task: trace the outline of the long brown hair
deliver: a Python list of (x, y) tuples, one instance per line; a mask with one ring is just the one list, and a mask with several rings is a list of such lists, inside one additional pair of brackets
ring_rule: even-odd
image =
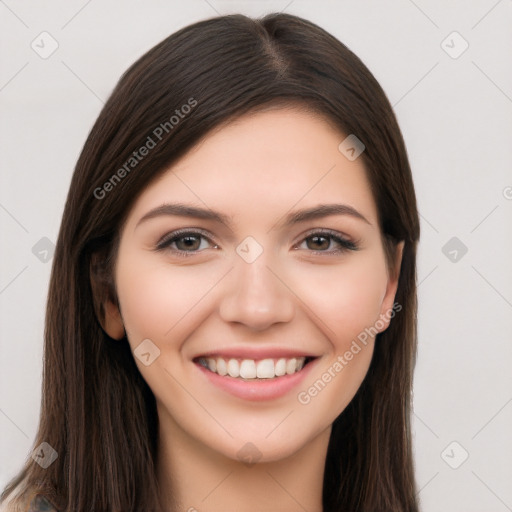
[[(158, 420), (154, 396), (138, 370), (126, 339), (116, 343), (103, 331), (99, 320), (105, 311), (96, 306), (99, 295), (115, 298), (111, 269), (116, 256), (120, 229), (133, 203), (143, 189), (214, 128), (253, 110), (297, 104), (325, 117), (345, 134), (355, 134), (367, 147), (362, 155), (378, 211), (381, 231), (388, 257), (399, 241), (405, 241), (396, 299), (402, 309), (378, 337), (368, 374), (353, 400), (334, 422), (325, 467), (323, 502), (325, 512), (414, 512), (418, 510), (411, 448), (410, 407), (413, 369), (416, 355), (416, 249), (419, 236), (419, 221), (411, 172), (402, 135), (386, 95), (366, 66), (345, 45), (313, 23), (290, 14), (270, 14), (259, 20), (239, 15), (220, 16), (185, 27), (152, 48), (124, 73), (88, 136), (72, 178), (53, 261), (46, 312), (42, 398), (39, 427), (33, 447), (46, 441), (59, 455), (46, 470), (28, 457), (22, 470), (9, 482), (2, 495), (3, 500), (19, 487), (20, 502), (38, 490), (60, 510), (85, 511), (159, 511), (156, 467)], [(149, 137), (155, 143), (143, 158), (131, 160), (135, 151), (150, 146)]]

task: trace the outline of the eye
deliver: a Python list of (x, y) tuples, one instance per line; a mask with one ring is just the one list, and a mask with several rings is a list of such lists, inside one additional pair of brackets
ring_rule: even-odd
[[(306, 249), (310, 249), (315, 253), (328, 253), (332, 254), (345, 252), (349, 250), (351, 251), (355, 251), (359, 249), (358, 244), (345, 238), (336, 232), (328, 230), (322, 230), (310, 233), (306, 238), (304, 238), (300, 245), (306, 244)], [(333, 243), (339, 246), (335, 249), (330, 249)], [(302, 248), (296, 246), (296, 250)]]
[[(178, 256), (187, 256), (201, 252), (209, 247), (217, 249), (218, 245), (214, 244), (209, 236), (202, 231), (183, 230), (170, 233), (165, 236), (157, 243), (156, 251), (169, 251)], [(303, 239), (300, 245), (306, 245), (305, 248), (298, 245), (294, 246), (294, 249), (305, 249), (317, 254), (325, 253), (328, 254), (337, 254), (348, 251), (355, 251), (359, 249), (358, 243), (349, 240), (345, 238), (338, 232), (327, 230), (320, 230), (311, 233)], [(332, 248), (333, 245), (338, 248)]]
[(215, 248), (219, 247), (214, 244), (207, 235), (200, 231), (181, 230), (183, 231), (179, 231), (173, 232), (165, 236), (157, 243), (156, 250), (160, 251), (167, 250), (174, 253), (179, 256), (186, 256), (193, 253), (200, 252), (208, 247), (208, 244), (212, 244), (214, 249)]

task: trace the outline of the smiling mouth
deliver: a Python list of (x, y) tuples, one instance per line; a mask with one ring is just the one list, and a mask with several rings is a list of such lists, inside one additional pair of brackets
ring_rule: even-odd
[(270, 358), (258, 360), (250, 359), (222, 358), (224, 357), (199, 357), (194, 360), (195, 363), (220, 376), (233, 378), (239, 380), (262, 380), (275, 379), (300, 372), (304, 367), (316, 358), (312, 357)]

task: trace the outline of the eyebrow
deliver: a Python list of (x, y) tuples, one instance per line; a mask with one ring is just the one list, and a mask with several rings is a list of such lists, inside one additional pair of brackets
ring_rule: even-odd
[[(162, 216), (178, 216), (189, 217), (217, 222), (225, 225), (230, 229), (232, 225), (232, 217), (213, 210), (180, 203), (165, 203), (147, 212), (137, 223), (136, 228), (142, 223), (150, 219)], [(280, 223), (284, 226), (288, 226), (333, 215), (347, 215), (357, 219), (361, 220), (370, 225), (372, 224), (358, 211), (350, 205), (340, 204), (321, 204), (312, 207), (299, 210), (288, 214), (284, 216), (284, 221)]]

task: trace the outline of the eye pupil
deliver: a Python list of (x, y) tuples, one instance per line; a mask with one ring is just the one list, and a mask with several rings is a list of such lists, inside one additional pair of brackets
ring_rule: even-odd
[[(310, 240), (314, 242), (314, 244), (317, 244), (317, 247), (313, 249), (318, 251), (318, 246), (319, 244), (321, 249), (327, 249), (329, 246), (329, 242), (330, 244), (328, 237), (323, 236), (319, 236), (317, 235), (318, 236), (313, 236), (309, 238)], [(323, 240), (327, 242), (328, 243), (322, 243), (324, 244), (318, 242), (319, 240)]]
[(197, 242), (200, 238), (196, 236), (192, 236), (188, 235), (190, 236), (183, 236), (176, 241), (176, 245), (179, 246), (180, 241), (184, 242), (184, 246), (189, 249), (192, 248), (199, 248), (194, 246), (197, 245)]
[[(206, 235), (192, 232), (181, 233), (177, 232), (172, 237), (164, 240), (157, 245), (156, 250), (163, 250), (168, 248), (170, 252), (181, 256), (186, 254), (191, 255), (200, 253), (203, 240), (205, 240), (211, 245), (213, 249), (219, 249), (218, 245), (212, 243), (210, 238)], [(353, 251), (358, 250), (358, 246), (354, 243), (329, 233), (318, 232), (302, 239), (301, 245), (305, 244), (312, 253), (339, 254), (349, 250)], [(335, 250), (331, 248), (332, 243), (341, 247)]]

